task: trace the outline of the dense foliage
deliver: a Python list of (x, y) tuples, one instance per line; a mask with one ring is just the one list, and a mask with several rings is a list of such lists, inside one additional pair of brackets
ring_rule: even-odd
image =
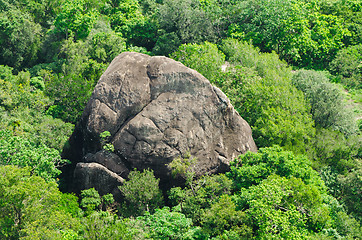
[[(204, 75), (212, 82), (218, 86), (229, 98), (236, 109), (252, 127), (253, 131), (253, 136), (256, 142), (257, 146), (261, 147), (276, 144), (301, 152), (305, 150), (315, 132), (314, 127), (314, 123), (309, 113), (309, 106), (305, 101), (303, 93), (297, 90), (292, 84), (292, 74), (286, 63), (279, 60), (276, 54), (259, 53), (261, 52), (249, 44), (232, 39), (225, 39), (222, 43), (220, 52), (216, 45), (207, 42), (201, 45), (189, 44), (180, 46), (179, 50), (172, 55), (176, 59), (197, 70)], [(230, 65), (225, 71), (221, 71), (221, 65), (225, 63), (225, 55)]]
[[(0, 0), (0, 239), (241, 239), (361, 239), (362, 204), (361, 160), (362, 152), (361, 87), (362, 73), (362, 0), (110, 0)], [(200, 72), (227, 95), (234, 107), (251, 126), (259, 151), (240, 156), (231, 163), (230, 171), (224, 174), (195, 178), (193, 163), (198, 160), (188, 154), (175, 159), (169, 166), (176, 176), (185, 178), (186, 184), (161, 191), (151, 170), (132, 171), (124, 185), (119, 188), (124, 200), (116, 203), (111, 194), (100, 196), (95, 189), (86, 189), (77, 197), (58, 190), (60, 167), (68, 162), (60, 154), (81, 114), (97, 81), (115, 56), (124, 51), (135, 51), (151, 55), (167, 55)], [(113, 147), (104, 140), (103, 147), (111, 151)]]
[(126, 204), (125, 209), (121, 215), (128, 216), (136, 216), (144, 214), (146, 212), (154, 212), (156, 208), (162, 207), (163, 202), (163, 198), (161, 190), (159, 188), (159, 179), (155, 179), (154, 175), (152, 170), (144, 170), (142, 173), (136, 170), (129, 173), (129, 179), (126, 183), (119, 187), (123, 195), (125, 200), (124, 204)]

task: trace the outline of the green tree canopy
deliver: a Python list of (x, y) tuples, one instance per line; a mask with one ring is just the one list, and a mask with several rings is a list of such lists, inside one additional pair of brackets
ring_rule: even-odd
[(3, 66), (0, 66), (0, 128), (10, 130), (14, 135), (19, 135), (24, 139), (31, 139), (30, 142), (35, 145), (44, 144), (48, 147), (61, 151), (65, 143), (73, 128), (72, 124), (67, 124), (46, 114), (46, 109), (50, 106), (52, 102), (45, 94), (43, 90), (45, 86), (44, 81), (42, 77), (31, 77), (30, 72), (20, 72), (16, 75), (12, 74), (12, 68)]
[(86, 4), (85, 0), (76, 0), (72, 1), (66, 0), (62, 3), (59, 13), (58, 13), (54, 23), (55, 29), (55, 33), (59, 34), (66, 39), (72, 35), (75, 39), (81, 39), (86, 38), (89, 34), (95, 22), (97, 15), (94, 9), (87, 9), (85, 5)]
[(239, 191), (243, 188), (247, 188), (258, 184), (271, 175), (275, 174), (279, 176), (289, 178), (293, 177), (302, 179), (306, 184), (313, 185), (321, 191), (326, 191), (324, 183), (320, 178), (317, 172), (312, 169), (311, 164), (307, 157), (303, 155), (295, 155), (291, 152), (286, 151), (277, 145), (272, 147), (259, 149), (258, 153), (248, 152), (240, 157), (231, 163), (231, 170), (226, 174), (233, 182), (234, 190)]
[(57, 168), (68, 161), (64, 159), (61, 159), (60, 154), (57, 150), (48, 147), (43, 144), (35, 144), (26, 139), (18, 136), (14, 136), (10, 131), (2, 130), (0, 132), (0, 165), (15, 165), (21, 167), (30, 167), (32, 172), (48, 181), (58, 176), (62, 172)]
[(197, 238), (201, 235), (199, 227), (192, 227), (192, 220), (181, 213), (176, 211), (170, 211), (169, 207), (165, 207), (161, 209), (156, 209), (154, 214), (147, 213), (143, 216), (138, 217), (135, 224), (140, 225), (145, 233), (141, 238), (160, 239), (178, 239), (182, 240), (191, 239), (203, 239), (201, 238)]
[(289, 0), (285, 1), (277, 0), (259, 0), (255, 1), (247, 0), (240, 2), (237, 6), (239, 10), (239, 22), (232, 26), (231, 31), (231, 36), (239, 37), (244, 40), (252, 40), (253, 44), (265, 52), (277, 51), (280, 57), (288, 62), (300, 67), (317, 68), (323, 68), (332, 58), (338, 49), (344, 46), (343, 38), (351, 34), (343, 24), (343, 19), (338, 16), (320, 13), (318, 1), (299, 1)]
[(299, 90), (303, 91), (307, 99), (311, 105), (311, 112), (316, 124), (323, 128), (330, 128), (342, 132), (347, 136), (353, 133), (357, 130), (354, 118), (354, 114), (347, 109), (341, 89), (334, 84), (330, 83), (324, 72), (318, 72), (311, 70), (299, 70), (293, 77), (293, 83)]
[(360, 226), (356, 220), (348, 216), (343, 208), (336, 199), (327, 194), (327, 188), (317, 172), (311, 168), (310, 164), (306, 156), (296, 155), (277, 146), (259, 149), (259, 153), (253, 153), (249, 152), (241, 156), (231, 164), (231, 171), (226, 175), (233, 180), (235, 192), (234, 199), (236, 206), (236, 210), (242, 211), (246, 214), (243, 222), (254, 230), (253, 235), (257, 238), (265, 239), (272, 238), (299, 239), (307, 239), (312, 236), (322, 238), (329, 236), (337, 236), (349, 238), (353, 238), (359, 235)]
[(142, 10), (140, 4), (137, 0), (127, 0), (123, 1), (112, 1), (113, 7), (106, 8), (105, 12), (110, 18), (110, 23), (113, 30), (119, 33), (123, 38), (127, 39), (128, 44), (142, 47), (146, 47), (149, 51), (152, 49), (155, 43), (157, 29), (155, 21), (149, 16), (142, 14)]
[(360, 89), (362, 88), (362, 44), (359, 44), (342, 49), (338, 52), (336, 56), (330, 64), (329, 69), (332, 74), (336, 75), (339, 79), (341, 83), (349, 88), (353, 88)]
[[(229, 98), (234, 107), (240, 114), (252, 127), (254, 139), (259, 147), (270, 146), (274, 144), (278, 144), (294, 151), (304, 152), (310, 140), (314, 135), (314, 123), (309, 113), (309, 106), (306, 102), (302, 92), (295, 88), (292, 84), (292, 75), (291, 70), (286, 63), (281, 61), (275, 53), (271, 54), (266, 53), (262, 54), (255, 48), (249, 44), (232, 39), (227, 39), (223, 41), (219, 51), (216, 45), (207, 42), (199, 45), (195, 44), (188, 44), (180, 46), (179, 50), (172, 55), (176, 59), (181, 61), (186, 65), (193, 68), (206, 76), (210, 81), (218, 86)], [(222, 71), (221, 66), (224, 62), (224, 55), (229, 62), (229, 67)]]
[(29, 67), (36, 62), (38, 52), (41, 46), (42, 30), (41, 26), (33, 21), (31, 17), (26, 12), (22, 12), (17, 9), (10, 8), (8, 11), (0, 11), (0, 65), (7, 65), (15, 68), (19, 70), (25, 67)]
[(152, 170), (145, 170), (142, 172), (135, 170), (130, 172), (128, 178), (130, 179), (121, 186), (119, 188), (124, 196), (127, 207), (129, 211), (121, 214), (135, 216), (141, 215), (145, 212), (154, 212), (154, 210), (162, 205), (163, 200), (163, 196), (161, 191), (159, 188), (159, 179), (155, 178)]
[(47, 182), (40, 177), (30, 174), (29, 168), (19, 168), (15, 166), (0, 166), (0, 237), (3, 239), (61, 239), (63, 234), (70, 230), (77, 232), (81, 224), (77, 218), (79, 209), (76, 196), (61, 193), (54, 182)]
[(223, 174), (219, 174), (221, 175), (205, 176), (199, 179), (194, 179), (192, 184), (184, 188), (177, 187), (170, 189), (168, 194), (170, 203), (175, 206), (179, 206), (182, 213), (187, 217), (191, 218), (194, 223), (200, 223), (203, 219), (202, 215), (205, 210), (206, 209), (210, 208), (213, 203), (218, 201), (219, 197), (226, 195), (231, 193), (232, 181)]
[[(212, 41), (214, 37), (214, 33), (211, 20), (210, 22), (199, 0), (165, 0), (162, 5), (160, 5), (157, 18), (159, 23), (159, 38), (155, 45), (154, 52), (157, 54), (167, 55), (175, 51), (180, 44), (189, 43), (200, 43), (206, 40)], [(168, 43), (167, 39), (172, 39)]]

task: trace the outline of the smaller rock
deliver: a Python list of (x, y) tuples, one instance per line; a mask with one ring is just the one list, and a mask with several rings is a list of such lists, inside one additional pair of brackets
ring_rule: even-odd
[(75, 189), (88, 189), (94, 187), (98, 191), (101, 196), (109, 193), (113, 194), (115, 198), (119, 198), (121, 195), (121, 193), (117, 186), (122, 185), (124, 179), (108, 169), (102, 165), (98, 163), (93, 162), (91, 163), (77, 163), (74, 173), (74, 180), (73, 184)]
[(111, 171), (115, 173), (123, 178), (127, 177), (129, 173), (129, 169), (127, 168), (119, 157), (119, 156), (111, 152), (104, 150), (103, 150), (94, 154), (90, 153), (89, 153), (84, 157), (83, 162), (90, 163), (94, 162), (102, 165)]

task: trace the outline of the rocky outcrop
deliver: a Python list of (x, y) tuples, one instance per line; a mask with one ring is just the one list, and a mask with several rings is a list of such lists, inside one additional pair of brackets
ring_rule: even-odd
[(92, 188), (93, 187), (98, 191), (100, 195), (103, 195), (109, 193), (113, 194), (119, 198), (120, 196), (119, 190), (115, 187), (124, 183), (124, 179), (104, 166), (100, 164), (96, 163), (78, 163), (74, 171), (74, 184), (79, 190)]
[[(208, 173), (214, 173), (227, 171), (230, 160), (247, 151), (256, 151), (256, 146), (252, 138), (251, 130), (247, 122), (241, 118), (231, 105), (227, 97), (217, 88), (212, 86), (209, 81), (197, 72), (184, 66), (180, 63), (165, 57), (151, 57), (143, 54), (127, 52), (120, 55), (114, 59), (97, 84), (79, 123), (70, 139), (70, 148), (66, 149), (63, 155), (77, 165), (75, 169), (76, 188), (93, 186), (100, 188), (97, 176), (93, 179), (90, 175), (94, 174), (112, 176), (108, 171), (116, 174), (114, 187), (122, 182), (118, 177), (125, 178), (130, 170), (151, 168), (163, 184), (173, 184), (167, 164), (175, 158), (183, 155), (188, 152), (197, 159), (195, 169), (198, 176)], [(102, 148), (102, 144), (99, 135), (105, 131), (110, 131), (109, 143), (113, 144), (115, 149), (114, 153), (105, 152)], [(78, 183), (90, 180), (86, 186)], [(92, 166), (93, 162), (97, 164), (96, 171)], [(103, 166), (102, 171), (99, 165)]]

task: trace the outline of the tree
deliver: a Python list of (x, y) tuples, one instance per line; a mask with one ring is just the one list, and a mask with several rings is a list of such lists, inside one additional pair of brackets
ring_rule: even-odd
[(336, 75), (341, 83), (348, 88), (352, 88), (361, 89), (362, 87), (362, 44), (358, 44), (360, 45), (351, 46), (347, 48), (341, 49), (333, 60), (329, 65), (329, 69), (332, 74)]
[(320, 5), (320, 10), (322, 14), (330, 15), (334, 15), (343, 18), (345, 27), (351, 32), (351, 35), (344, 37), (343, 42), (348, 46), (356, 45), (362, 43), (361, 41), (362, 25), (361, 27), (362, 19), (362, 5), (360, 1), (356, 0), (332, 0), (334, 1), (327, 0), (319, 1)]
[(152, 170), (145, 170), (142, 172), (135, 170), (129, 173), (128, 179), (123, 185), (119, 187), (120, 190), (124, 196), (125, 200), (125, 206), (124, 204), (125, 212), (121, 214), (136, 216), (141, 215), (145, 212), (154, 212), (154, 210), (162, 205), (163, 199), (162, 193), (159, 187), (159, 179), (155, 178)]
[(299, 70), (293, 77), (293, 83), (299, 90), (303, 91), (307, 99), (311, 105), (311, 112), (317, 126), (324, 128), (330, 128), (341, 132), (348, 136), (356, 132), (357, 128), (353, 117), (353, 113), (350, 112), (344, 103), (342, 92), (337, 86), (330, 82), (323, 72), (318, 72), (311, 70)]
[(58, 10), (60, 5), (61, 5), (62, 1), (44, 0), (25, 0), (21, 1), (7, 0), (2, 0), (0, 4), (0, 11), (4, 11), (4, 12), (8, 11), (12, 9), (18, 9), (21, 13), (29, 15), (34, 22), (39, 24), (45, 28), (49, 28), (51, 23), (54, 19), (55, 12)]
[[(177, 43), (200, 43), (206, 40), (209, 41), (213, 41), (214, 35), (212, 24), (209, 20), (199, 1), (195, 0), (166, 0), (159, 7), (157, 19), (159, 24), (159, 40), (157, 41), (153, 52), (156, 54), (169, 55), (172, 50), (176, 50), (178, 46)], [(166, 35), (173, 40), (167, 43), (163, 40), (167, 39)]]
[(262, 1), (263, 0), (252, 1), (246, 0), (237, 5), (239, 13), (239, 21), (233, 28), (232, 36), (239, 36), (244, 40), (252, 40), (253, 44), (265, 52), (276, 51), (280, 57), (288, 62), (300, 67), (317, 68), (323, 68), (332, 58), (336, 51), (342, 47), (344, 37), (351, 34), (343, 24), (343, 19), (338, 16), (322, 14), (319, 10), (319, 6), (318, 2), (300, 1), (287, 0), (289, 1), (274, 0)]
[(18, 136), (13, 136), (10, 131), (2, 130), (0, 133), (0, 165), (15, 165), (21, 167), (29, 167), (32, 172), (48, 181), (50, 181), (54, 178), (58, 176), (60, 173), (59, 167), (68, 161), (64, 159), (61, 159), (60, 154), (57, 150), (49, 148), (43, 144), (38, 145), (33, 143), (28, 140)]
[(204, 42), (203, 44), (193, 44), (195, 43), (184, 44), (179, 47), (177, 51), (171, 54), (171, 58), (181, 62), (185, 65), (191, 68), (196, 70), (212, 82), (214, 82), (219, 74), (221, 67), (225, 62), (225, 55), (218, 49), (216, 45), (208, 42)]
[(80, 117), (83, 111), (86, 104), (90, 97), (93, 83), (84, 78), (79, 74), (74, 74), (65, 76), (61, 74), (57, 76), (53, 76), (51, 80), (47, 84), (47, 95), (54, 97), (54, 104), (47, 110), (47, 114), (48, 114), (56, 118), (59, 118), (66, 122), (76, 124)]
[(274, 147), (263, 148), (259, 149), (258, 153), (248, 152), (240, 157), (231, 163), (230, 171), (226, 174), (233, 182), (234, 191), (239, 191), (244, 188), (248, 188), (252, 186), (260, 183), (271, 175), (275, 174), (279, 176), (289, 178), (293, 177), (302, 179), (306, 184), (313, 185), (320, 190), (325, 191), (326, 187), (316, 171), (311, 168), (311, 164), (307, 157), (303, 155), (295, 155), (291, 152), (283, 150), (280, 146), (272, 146)]
[(58, 63), (60, 66), (61, 72), (57, 74), (50, 74), (46, 80), (46, 94), (54, 100), (54, 104), (47, 111), (48, 114), (56, 118), (60, 118), (64, 121), (75, 124), (80, 117), (85, 106), (89, 99), (94, 86), (96, 84), (105, 68), (105, 65), (88, 58), (87, 53), (87, 46), (83, 41), (74, 42), (72, 37), (63, 42), (59, 57)]
[(89, 55), (90, 57), (98, 62), (107, 64), (111, 62), (115, 57), (125, 50), (125, 48), (126, 48), (124, 39), (116, 33), (112, 31), (108, 31), (110, 32), (100, 32), (93, 35), (91, 40), (90, 43)]
[(261, 54), (258, 49), (254, 48), (249, 44), (231, 39), (225, 39), (221, 47), (232, 67), (226, 69), (226, 71), (221, 73), (216, 83), (220, 88), (229, 98), (231, 102), (241, 115), (252, 127), (254, 139), (258, 147), (264, 147), (276, 144), (287, 148), (296, 152), (305, 152), (309, 141), (314, 135), (314, 123), (309, 113), (309, 106), (306, 102), (302, 92), (297, 89), (292, 85), (291, 70), (285, 63), (281, 61), (275, 53), (269, 54)]
[(10, 8), (8, 11), (2, 12), (0, 10), (0, 45), (2, 46), (0, 50), (0, 65), (7, 65), (13, 67), (18, 71), (26, 67), (32, 66), (36, 61), (38, 52), (41, 46), (42, 29), (40, 25), (36, 23), (34, 23), (27, 13), (23, 13), (19, 10)]
[(151, 215), (150, 213), (146, 212), (144, 216), (138, 217), (135, 224), (141, 227), (143, 231), (145, 231), (147, 238), (156, 239), (165, 239), (174, 240), (178, 239), (182, 240), (191, 239), (201, 239), (202, 234), (199, 227), (192, 227), (192, 220), (181, 213), (176, 211), (170, 211), (169, 207), (164, 207), (161, 209), (156, 209), (154, 214)]
[(92, 28), (97, 16), (96, 12), (91, 10), (87, 11), (84, 0), (78, 0), (72, 1), (66, 0), (62, 5), (60, 10), (56, 18), (54, 23), (55, 29), (54, 28), (55, 33), (59, 34), (67, 40), (71, 35), (75, 39), (82, 39), (86, 38), (89, 34)]
[(248, 225), (254, 229), (256, 229), (255, 236), (260, 239), (276, 238), (291, 239), (305, 239), (309, 234), (309, 230), (318, 232), (325, 227), (330, 219), (328, 208), (322, 204), (322, 200), (320, 192), (314, 187), (305, 185), (301, 180), (293, 177), (288, 180), (277, 175), (270, 175), (268, 178), (263, 180), (260, 184), (252, 186), (247, 189), (243, 189), (237, 199), (237, 209), (245, 210)]
[(72, 230), (78, 232), (80, 225), (77, 215), (79, 210), (76, 197), (69, 194), (63, 194), (58, 190), (55, 181), (47, 182), (40, 177), (30, 174), (29, 168), (19, 168), (15, 166), (0, 166), (0, 237), (3, 239), (19, 239), (20, 236), (23, 239), (61, 239), (64, 232)]
[(34, 146), (45, 145), (50, 148), (54, 148), (59, 151), (61, 151), (73, 128), (73, 124), (67, 124), (61, 121), (45, 114), (46, 108), (50, 106), (52, 102), (45, 94), (43, 88), (45, 85), (42, 77), (31, 77), (30, 72), (20, 72), (16, 75), (12, 74), (12, 68), (3, 66), (0, 66), (0, 115), (1, 117), (0, 128), (12, 131), (12, 134), (20, 136), (24, 139), (28, 139)]
[(118, 239), (126, 240), (130, 240), (134, 239), (135, 234), (133, 233), (135, 230), (131, 228), (127, 222), (127, 219), (121, 219), (116, 215), (112, 214), (108, 212), (99, 211), (93, 211), (92, 213), (81, 219), (83, 235), (81, 236), (85, 239), (97, 240), (99, 239), (120, 240)]
[(202, 227), (205, 232), (214, 237), (222, 235), (225, 232), (232, 232), (237, 233), (238, 237), (241, 239), (251, 238), (252, 234), (252, 229), (245, 225), (245, 213), (241, 211), (237, 211), (235, 203), (233, 201), (231, 196), (227, 195), (222, 195), (219, 199), (212, 204), (209, 209), (206, 209), (202, 216)]
[(124, 38), (127, 39), (128, 44), (132, 45), (145, 47), (150, 51), (153, 47), (155, 42), (156, 36), (156, 24), (154, 20), (150, 17), (142, 14), (142, 10), (138, 1), (136, 0), (128, 0), (124, 1), (115, 1), (112, 8), (108, 8), (105, 13), (110, 16), (110, 23), (113, 30), (118, 33)]
[(202, 215), (206, 209), (210, 208), (213, 203), (217, 202), (222, 195), (226, 195), (231, 193), (232, 181), (223, 174), (218, 174), (220, 175), (205, 176), (198, 179), (194, 179), (192, 185), (189, 185), (184, 188), (177, 187), (170, 189), (168, 194), (170, 203), (174, 206), (179, 206), (182, 213), (187, 217), (192, 218), (193, 222), (199, 224), (203, 219)]
[(241, 156), (231, 164), (231, 169), (227, 176), (233, 180), (235, 195), (236, 209), (246, 213), (245, 222), (251, 228), (255, 230), (254, 236), (258, 238), (269, 238), (302, 239), (313, 236), (322, 238), (328, 235), (350, 237), (354, 236), (359, 231), (360, 227), (356, 220), (348, 216), (343, 208), (334, 197), (327, 194), (327, 189), (318, 173), (312, 169), (306, 156), (296, 155), (283, 150), (277, 146), (270, 148), (260, 148), (258, 153), (253, 153), (249, 152)]

